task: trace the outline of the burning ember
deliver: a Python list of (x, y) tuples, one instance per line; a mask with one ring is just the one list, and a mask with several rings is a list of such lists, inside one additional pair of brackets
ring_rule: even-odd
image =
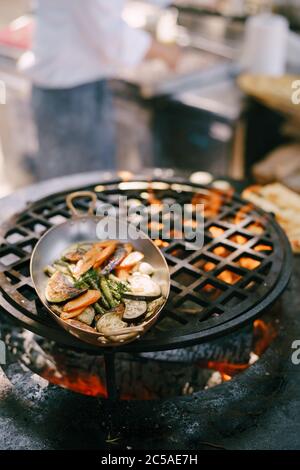
[(232, 285), (236, 284), (241, 278), (241, 276), (234, 272), (228, 269), (224, 269), (217, 277), (217, 278), (226, 283)]
[(233, 193), (233, 189), (231, 188), (225, 191), (221, 191), (216, 188), (211, 188), (208, 190), (203, 190), (193, 195), (192, 200), (192, 205), (196, 206), (198, 204), (204, 204), (204, 215), (207, 219), (216, 217), (221, 211), (221, 210), (226, 203), (232, 199)]
[(169, 243), (166, 241), (162, 241), (164, 240), (156, 239), (158, 240), (154, 240), (154, 242), (156, 245), (157, 246), (160, 248), (165, 248), (169, 246)]
[(217, 238), (221, 236), (222, 236), (225, 231), (223, 228), (216, 226), (212, 225), (214, 226), (209, 227), (209, 231), (213, 237), (213, 238)]
[[(168, 352), (172, 361), (160, 360), (160, 353), (151, 353), (153, 359), (133, 359), (129, 356), (122, 353), (116, 363), (116, 372), (117, 382), (122, 400), (152, 400), (177, 395), (188, 395), (200, 389), (208, 388), (230, 380), (235, 376), (249, 368), (264, 352), (275, 338), (277, 333), (276, 325), (271, 321), (260, 320), (254, 321), (251, 333), (252, 352), (249, 349), (248, 359), (241, 362), (225, 359), (226, 353), (224, 348), (224, 358), (201, 360), (188, 364), (176, 362), (177, 350)], [(25, 364), (51, 383), (85, 395), (103, 398), (107, 398), (107, 391), (105, 383), (105, 366), (103, 357), (95, 357), (84, 354), (61, 351), (54, 346), (54, 351), (44, 351), (39, 345), (37, 351), (33, 354), (33, 337), (31, 333), (25, 331), (25, 352), (19, 355), (22, 362), (22, 354), (26, 355)], [(28, 364), (28, 357), (36, 358), (36, 363)], [(222, 348), (222, 344), (216, 348), (219, 355)], [(202, 351), (210, 350), (208, 344)], [(235, 333), (238, 342), (239, 332)], [(197, 347), (193, 347), (197, 355)], [(213, 348), (210, 354), (214, 355)], [(48, 343), (47, 348), (52, 347)]]
[(246, 269), (251, 270), (256, 269), (261, 264), (259, 261), (252, 258), (251, 257), (243, 256), (238, 260), (238, 264), (242, 267)]
[[(272, 323), (268, 323), (262, 320), (255, 320), (253, 324), (253, 347), (247, 362), (241, 363), (235, 363), (225, 360), (203, 360), (190, 366), (171, 363), (164, 363), (155, 360), (148, 362), (127, 360), (122, 358), (116, 368), (117, 373), (125, 379), (118, 383), (121, 390), (121, 399), (126, 400), (136, 399), (151, 400), (164, 397), (167, 389), (170, 394), (175, 393), (184, 395), (193, 393), (199, 389), (199, 385), (190, 383), (191, 377), (199, 374), (200, 388), (209, 388), (231, 379), (251, 366), (265, 351), (276, 336), (276, 328)], [(107, 392), (105, 384), (104, 363), (101, 357), (96, 359), (97, 365), (96, 370), (85, 370), (72, 360), (69, 365), (66, 357), (58, 353), (54, 358), (54, 363), (50, 364), (48, 360), (44, 368), (39, 371), (39, 375), (52, 383), (82, 394), (96, 397), (107, 398)], [(127, 376), (131, 378), (129, 383), (126, 378)], [(182, 377), (182, 385), (178, 382)], [(164, 381), (168, 382), (167, 388)], [(149, 383), (153, 386), (152, 391)], [(193, 371), (195, 367), (197, 374)]]
[(272, 247), (270, 245), (260, 244), (254, 247), (254, 251), (261, 252), (265, 252), (272, 251)]
[(259, 319), (254, 321), (253, 326), (253, 350), (250, 356), (249, 362), (242, 364), (236, 364), (230, 363), (226, 361), (222, 362), (214, 361), (209, 361), (204, 365), (208, 368), (219, 372), (222, 377), (222, 381), (226, 381), (231, 380), (231, 378), (245, 370), (255, 362), (259, 359), (269, 346), (276, 337), (277, 333), (275, 326), (271, 323), (267, 323), (264, 321)]

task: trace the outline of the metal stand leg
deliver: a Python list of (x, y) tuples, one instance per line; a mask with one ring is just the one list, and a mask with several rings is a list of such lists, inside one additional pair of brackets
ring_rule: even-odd
[(115, 353), (104, 353), (105, 369), (106, 377), (106, 381), (107, 395), (108, 399), (113, 400), (117, 400), (119, 397), (119, 395), (116, 383), (115, 366)]

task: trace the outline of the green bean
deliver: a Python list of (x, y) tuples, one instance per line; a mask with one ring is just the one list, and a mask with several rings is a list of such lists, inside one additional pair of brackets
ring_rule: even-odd
[(95, 311), (97, 315), (102, 315), (107, 312), (100, 306), (98, 302), (93, 305)]
[(112, 293), (112, 294), (115, 298), (116, 299), (120, 301), (122, 298), (122, 296), (117, 287), (111, 280), (108, 280), (107, 282), (110, 289)]
[(116, 301), (113, 297), (112, 292), (111, 292), (106, 279), (104, 276), (100, 276), (100, 286), (103, 293), (111, 308), (113, 308), (117, 306), (117, 302)]
[(77, 284), (81, 285), (82, 284), (87, 286), (91, 288), (92, 289), (100, 291), (100, 289), (98, 285), (99, 279), (98, 281), (98, 276), (95, 270), (90, 270), (82, 276), (81, 277), (77, 282)]
[(87, 283), (80, 279), (81, 280), (79, 280), (74, 283), (74, 287), (78, 288), (79, 289), (88, 289), (89, 287), (89, 285)]
[(115, 288), (121, 295), (125, 292), (129, 290), (129, 284), (123, 281), (120, 281), (117, 277), (112, 274), (109, 275), (109, 280)]
[(69, 264), (66, 262), (60, 259), (58, 260), (56, 260), (53, 264), (54, 268), (56, 265), (57, 270), (58, 270), (64, 273), (61, 268), (62, 268), (66, 269), (69, 275), (73, 278), (74, 278), (73, 273), (71, 269)]
[(88, 282), (91, 288), (95, 289), (93, 290), (98, 290), (98, 291), (100, 290), (97, 284), (93, 279), (89, 279)]
[(57, 260), (53, 263), (64, 267), (68, 269), (69, 270), (70, 270), (70, 266), (67, 262), (62, 260), (63, 259), (59, 259)]
[(47, 274), (50, 278), (56, 271), (56, 270), (53, 266), (47, 265), (44, 269), (45, 274)]
[(102, 296), (99, 301), (102, 306), (105, 310), (110, 310), (110, 305), (104, 296), (102, 291), (101, 290)]

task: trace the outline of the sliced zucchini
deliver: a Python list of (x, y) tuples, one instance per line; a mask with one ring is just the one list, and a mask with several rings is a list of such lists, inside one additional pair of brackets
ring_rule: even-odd
[(123, 320), (128, 321), (134, 321), (141, 318), (146, 312), (147, 310), (147, 302), (142, 300), (126, 300), (128, 299), (124, 300), (125, 306), (125, 310), (123, 316)]
[(153, 316), (159, 310), (166, 300), (165, 297), (162, 296), (155, 300), (154, 300), (148, 304), (147, 309), (146, 317), (145, 318), (147, 319)]
[(126, 293), (122, 294), (123, 299), (127, 299), (131, 300), (142, 301), (150, 302), (160, 297), (162, 295), (160, 294), (154, 296), (152, 295), (144, 295), (136, 294), (128, 292), (124, 292)]
[(93, 321), (95, 316), (95, 312), (93, 308), (94, 307), (88, 307), (84, 310), (85, 311), (78, 316), (77, 315), (77, 320), (78, 320), (90, 326), (91, 325)]
[(59, 271), (56, 271), (51, 277), (48, 282), (45, 293), (46, 298), (48, 302), (53, 303), (61, 303), (78, 296), (83, 293), (87, 289), (81, 289), (74, 287), (74, 286), (70, 279), (63, 274)]
[(104, 334), (107, 330), (109, 331), (118, 330), (123, 328), (127, 326), (127, 325), (128, 324), (121, 320), (121, 319), (118, 314), (114, 312), (110, 312), (105, 314), (97, 321), (96, 327), (99, 332), (103, 332)]
[(44, 269), (44, 273), (49, 277), (51, 277), (56, 271), (56, 270), (53, 266), (49, 265), (47, 265)]
[(62, 259), (68, 262), (73, 263), (77, 263), (83, 256), (86, 252), (87, 251), (82, 245), (78, 244), (74, 244), (62, 253)]

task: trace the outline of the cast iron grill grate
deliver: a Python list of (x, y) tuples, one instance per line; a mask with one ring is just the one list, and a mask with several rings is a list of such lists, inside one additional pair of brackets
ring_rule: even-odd
[[(117, 206), (120, 196), (127, 196), (129, 205), (145, 204), (149, 207), (162, 202), (186, 204), (205, 203), (205, 228), (203, 248), (190, 250), (184, 240), (160, 240), (160, 226), (155, 240), (162, 250), (170, 268), (171, 280), (171, 291), (170, 298), (156, 325), (142, 339), (121, 348), (127, 351), (144, 351), (170, 349), (191, 345), (228, 332), (254, 318), (277, 298), (285, 287), (291, 274), (291, 252), (285, 235), (273, 218), (252, 206), (231, 191), (222, 192), (210, 187), (200, 186), (174, 179), (165, 181), (141, 179), (125, 181), (115, 179), (95, 186), (88, 186), (79, 189), (95, 190), (98, 197), (98, 206), (105, 210), (107, 203)], [(65, 203), (66, 193), (58, 193), (36, 202), (1, 228), (0, 249), (0, 276), (2, 297), (0, 303), (3, 309), (27, 328), (37, 333), (73, 347), (93, 349), (68, 335), (55, 324), (39, 301), (31, 283), (29, 268), (30, 257), (33, 247), (47, 229), (68, 219), (70, 215)], [(88, 201), (82, 199), (76, 204), (79, 209), (86, 210)]]

